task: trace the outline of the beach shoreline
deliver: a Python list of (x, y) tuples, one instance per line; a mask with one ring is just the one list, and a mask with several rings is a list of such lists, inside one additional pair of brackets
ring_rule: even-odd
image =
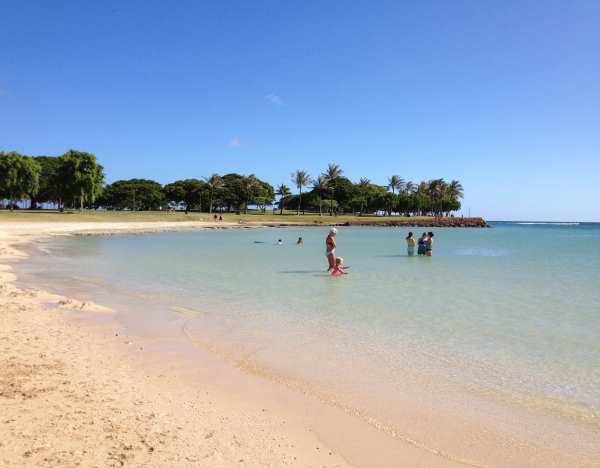
[(210, 385), (195, 389), (174, 381), (168, 374), (150, 375), (133, 365), (131, 342), (110, 323), (86, 327), (75, 317), (92, 314), (108, 317), (112, 311), (102, 306), (36, 290), (19, 289), (13, 284), (16, 278), (9, 263), (25, 257), (20, 248), (41, 238), (54, 235), (97, 232), (152, 232), (207, 227), (177, 225), (130, 226), (47, 225), (33, 230), (31, 226), (0, 226), (0, 295), (2, 351), (0, 355), (0, 403), (3, 419), (0, 429), (0, 466), (121, 466), (125, 464), (140, 466), (192, 466), (198, 464), (213, 466), (228, 466), (245, 463), (250, 466), (348, 466), (340, 456), (333, 453), (311, 433), (291, 424), (282, 429), (279, 415), (270, 414), (263, 408), (257, 410), (207, 391)]
[[(116, 394), (122, 413), (134, 418), (139, 409), (150, 408), (149, 413), (169, 413), (174, 415), (159, 422), (152, 418), (144, 421), (146, 432), (154, 432), (154, 426), (170, 428), (174, 425), (181, 426), (176, 443), (157, 438), (150, 453), (144, 452), (144, 445), (130, 426), (120, 425), (103, 447), (104, 464), (110, 464), (114, 453), (135, 464), (186, 466), (201, 462), (197, 453), (214, 453), (201, 463), (210, 466), (230, 466), (241, 459), (251, 466), (394, 466), (400, 462), (405, 466), (490, 466), (476, 462), (477, 457), (464, 458), (405, 437), (388, 434), (337, 407), (331, 406), (256, 375), (252, 375), (195, 348), (191, 351), (194, 360), (201, 356), (202, 368), (192, 379), (188, 377), (190, 366), (173, 366), (169, 358), (169, 347), (161, 345), (155, 349), (137, 337), (123, 334), (110, 319), (111, 311), (101, 305), (14, 287), (15, 275), (7, 262), (23, 256), (22, 248), (31, 242), (58, 235), (87, 234), (127, 234), (202, 229), (255, 227), (233, 223), (201, 223), (185, 224), (178, 223), (123, 223), (13, 224), (0, 224), (0, 262), (2, 269), (0, 300), (9, 313), (3, 315), (7, 362), (12, 357), (29, 356), (29, 361), (17, 368), (37, 369), (45, 364), (40, 355), (51, 356), (59, 351), (62, 373), (67, 366), (65, 355), (76, 357), (69, 371), (76, 373), (91, 367), (106, 370), (100, 376), (87, 372), (79, 381), (101, 388), (101, 395)], [(26, 450), (7, 452), (11, 464), (69, 464), (76, 459), (68, 451), (64, 433), (56, 432), (50, 448), (37, 444), (47, 436), (42, 433), (23, 437), (34, 423), (22, 417), (21, 411), (31, 414), (36, 398), (23, 397), (11, 411), (17, 411), (15, 420), (4, 426), (3, 440), (18, 439), (17, 447), (34, 447)], [(57, 405), (76, 421), (80, 410), (89, 412), (104, 403), (100, 398), (84, 408), (63, 399), (54, 392), (42, 391), (41, 395), (47, 400), (44, 406)], [(89, 437), (81, 441), (81, 447), (95, 443), (96, 429), (85, 425), (82, 419), (78, 424)], [(206, 427), (206, 411), (219, 407), (212, 414), (221, 424), (218, 432)], [(181, 422), (190, 404), (196, 404), (204, 416)], [(50, 336), (42, 336), (49, 330), (65, 338), (67, 343), (85, 343), (85, 348), (58, 343)], [(30, 385), (38, 386), (49, 377), (31, 374)], [(89, 454), (81, 451), (77, 456), (87, 464), (94, 464)], [(36, 329), (35, 352), (31, 354), (31, 329)], [(137, 405), (132, 399), (138, 394), (146, 396), (143, 404)], [(112, 442), (118, 437), (126, 441), (122, 450)], [(0, 379), (9, 382), (17, 380), (9, 372)], [(210, 391), (209, 407), (200, 389)], [(0, 462), (4, 462), (6, 447), (0, 446)], [(168, 394), (171, 407), (165, 409), (163, 396)], [(136, 390), (129, 393), (119, 390), (129, 385)], [(114, 416), (109, 412), (101, 416), (110, 422)], [(451, 424), (447, 416), (439, 415), (440, 421)], [(54, 458), (60, 445), (62, 459)], [(254, 438), (257, 429), (266, 437)], [(97, 358), (98, 366), (90, 366), (89, 362)], [(274, 440), (278, 440), (277, 447), (269, 445)], [(52, 434), (54, 429), (46, 428), (47, 433)], [(11, 333), (20, 336), (16, 341)], [(265, 460), (264, 453), (272, 454)]]
[[(4, 466), (49, 466), (64, 465), (121, 466), (127, 464), (150, 466), (230, 466), (237, 464), (252, 466), (389, 466), (389, 460), (404, 460), (408, 465), (437, 466), (465, 466), (458, 461), (410, 443), (392, 440), (340, 410), (316, 402), (308, 402), (305, 397), (240, 371), (208, 355), (204, 355), (203, 378), (193, 378), (194, 386), (178, 374), (167, 361), (149, 362), (133, 337), (125, 335), (111, 319), (112, 310), (101, 305), (15, 285), (16, 277), (11, 264), (26, 257), (22, 249), (29, 244), (57, 235), (130, 234), (200, 229), (248, 227), (239, 224), (179, 223), (114, 223), (99, 225), (95, 223), (5, 223), (0, 226), (0, 276), (1, 340), (0, 403), (4, 417), (0, 430), (0, 463)], [(311, 422), (325, 414), (330, 420), (326, 433), (316, 431)], [(243, 393), (231, 394), (231, 380), (244, 387)], [(350, 449), (358, 436), (364, 445)], [(340, 454), (337, 447), (343, 447), (348, 453)]]

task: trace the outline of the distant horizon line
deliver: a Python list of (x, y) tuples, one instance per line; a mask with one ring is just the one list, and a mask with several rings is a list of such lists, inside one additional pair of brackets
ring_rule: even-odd
[(600, 224), (600, 221), (591, 221), (569, 220), (529, 220), (525, 219), (511, 220), (502, 220), (496, 219), (494, 220), (490, 219), (486, 222), (499, 222), (522, 223), (526, 223), (549, 224)]

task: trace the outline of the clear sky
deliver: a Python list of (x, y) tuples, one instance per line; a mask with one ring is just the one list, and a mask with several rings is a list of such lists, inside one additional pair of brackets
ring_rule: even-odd
[(464, 211), (491, 219), (600, 220), (600, 0), (550, 1), (272, 1), (20, 1), (0, 0), (2, 39), (0, 46), (0, 150), (14, 150), (27, 154), (60, 154), (71, 148), (94, 152), (105, 167), (108, 181), (131, 177), (150, 178), (166, 183), (177, 179), (231, 172), (252, 173), (272, 183), (290, 183), (290, 172), (299, 168), (317, 176), (329, 162), (339, 163), (352, 181), (364, 176), (383, 185), (393, 173), (414, 181), (433, 178), (459, 179), (465, 187)]

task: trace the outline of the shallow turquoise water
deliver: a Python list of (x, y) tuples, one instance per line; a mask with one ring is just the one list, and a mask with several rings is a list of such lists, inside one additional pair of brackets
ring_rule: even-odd
[[(334, 279), (325, 274), (324, 228), (244, 229), (128, 236), (63, 238), (50, 243), (48, 256), (36, 256), (23, 265), (24, 272), (43, 286), (66, 291), (87, 288), (98, 301), (116, 305), (128, 304), (139, 307), (135, 320), (143, 323), (144, 314), (169, 317), (173, 305), (197, 311), (187, 316), (186, 335), (216, 341), (234, 355), (247, 356), (278, 374), (353, 393), (347, 382), (350, 374), (357, 380), (391, 388), (400, 383), (406, 366), (466, 383), (479, 392), (493, 392), (551, 402), (577, 408), (577, 417), (599, 417), (600, 405), (600, 225), (544, 225), (497, 223), (493, 229), (436, 229), (433, 258), (406, 257), (404, 238), (408, 229), (388, 228), (339, 228), (337, 254), (343, 256), (351, 274)], [(304, 245), (294, 245), (298, 236), (304, 237)], [(285, 244), (276, 246), (279, 237)]]

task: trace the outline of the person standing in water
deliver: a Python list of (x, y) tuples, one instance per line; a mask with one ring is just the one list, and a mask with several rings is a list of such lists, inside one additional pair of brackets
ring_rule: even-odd
[(299, 237), (296, 243), (298, 245), (303, 244), (303, 238), (301, 237)]
[(414, 256), (414, 250), (416, 242), (413, 235), (413, 232), (409, 232), (407, 238), (406, 236), (407, 250), (407, 255), (410, 256)]
[(335, 268), (336, 264), (336, 258), (335, 254), (336, 244), (335, 237), (337, 233), (337, 228), (333, 227), (329, 229), (329, 233), (326, 239), (326, 257), (328, 261), (328, 270), (326, 271), (331, 271)]
[(421, 236), (418, 241), (418, 248), (417, 252), (419, 256), (422, 256), (426, 254), (426, 249), (427, 233), (424, 232)]
[(427, 256), (432, 256), (432, 247), (434, 235), (433, 232), (428, 232), (426, 241), (425, 246), (426, 253), (424, 254)]

